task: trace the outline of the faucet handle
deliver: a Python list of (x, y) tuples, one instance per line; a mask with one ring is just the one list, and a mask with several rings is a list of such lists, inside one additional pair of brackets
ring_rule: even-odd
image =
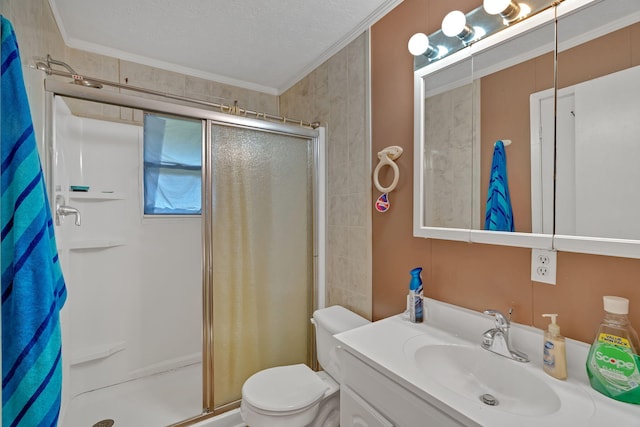
[(484, 311), (484, 314), (491, 315), (495, 317), (495, 321), (496, 327), (505, 330), (503, 329), (508, 329), (510, 325), (510, 322), (508, 318), (502, 313), (499, 311), (490, 309)]

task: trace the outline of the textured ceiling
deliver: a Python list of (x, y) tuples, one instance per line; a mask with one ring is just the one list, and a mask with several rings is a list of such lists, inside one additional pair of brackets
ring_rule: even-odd
[(355, 38), (403, 0), (124, 0), (49, 0), (65, 42), (71, 47), (269, 93), (278, 94), (287, 89)]

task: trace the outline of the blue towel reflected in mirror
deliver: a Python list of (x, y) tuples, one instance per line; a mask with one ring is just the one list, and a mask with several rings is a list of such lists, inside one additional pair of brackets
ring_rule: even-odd
[(494, 150), (487, 199), (485, 219), (485, 230), (502, 231), (514, 232), (514, 221), (508, 185), (507, 166), (505, 148), (502, 141), (497, 141), (494, 146)]

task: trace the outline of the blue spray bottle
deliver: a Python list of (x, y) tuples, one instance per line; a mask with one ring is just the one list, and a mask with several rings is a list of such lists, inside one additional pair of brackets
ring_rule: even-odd
[(415, 323), (419, 323), (423, 322), (423, 289), (421, 275), (422, 267), (417, 267), (410, 271), (411, 279), (409, 287), (409, 302), (410, 320)]

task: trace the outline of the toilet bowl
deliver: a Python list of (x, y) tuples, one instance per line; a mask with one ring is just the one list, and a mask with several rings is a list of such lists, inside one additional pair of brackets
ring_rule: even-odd
[(242, 398), (240, 412), (245, 423), (252, 427), (339, 427), (339, 362), (336, 352), (337, 341), (332, 336), (336, 334), (371, 322), (340, 306), (333, 306), (315, 311), (312, 320), (316, 330), (316, 340), (319, 362), (325, 371), (315, 372), (303, 364), (274, 367), (258, 372), (247, 379), (242, 388)]
[(244, 421), (251, 427), (269, 426), (274, 427), (301, 427), (306, 426), (339, 427), (339, 385), (328, 375), (324, 372), (315, 372), (303, 364), (298, 364), (267, 369), (259, 372), (251, 377), (245, 382), (242, 392), (241, 415)]

